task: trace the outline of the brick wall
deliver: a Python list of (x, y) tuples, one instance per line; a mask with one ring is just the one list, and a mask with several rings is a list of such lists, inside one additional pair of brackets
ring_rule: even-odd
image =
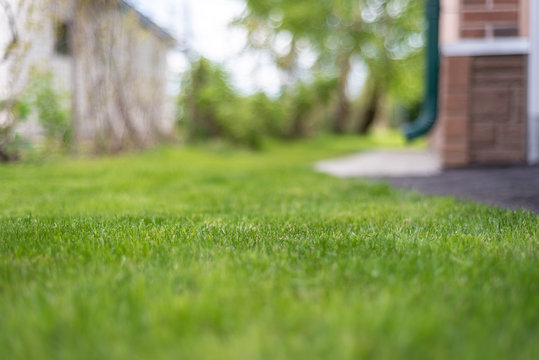
[(527, 56), (515, 55), (511, 56), (491, 56), (475, 57), (471, 59), (470, 86), (471, 90), (469, 111), (470, 115), (469, 159), (471, 163), (482, 164), (509, 163), (524, 163), (526, 159), (527, 94)]
[(516, 37), (522, 35), (522, 24), (523, 20), (522, 7), (527, 4), (527, 0), (461, 0), (460, 15), (460, 38), (482, 38), (505, 37)]
[(445, 167), (454, 167), (473, 165), (510, 164), (520, 164), (526, 162), (526, 128), (527, 124), (526, 107), (527, 55), (511, 55), (510, 56), (446, 57), (443, 61), (441, 83), (439, 120), (433, 136), (434, 144), (440, 154)]
[(469, 163), (469, 126), (468, 121), (470, 70), (471, 57), (461, 57), (447, 57), (443, 58), (441, 79), (440, 96), (440, 106), (438, 119), (436, 127), (432, 137), (433, 141), (433, 146), (439, 151), (444, 167), (453, 167), (464, 166)]

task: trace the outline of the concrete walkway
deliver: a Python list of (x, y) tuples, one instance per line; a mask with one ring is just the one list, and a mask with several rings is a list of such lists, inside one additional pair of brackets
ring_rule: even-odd
[(428, 176), (437, 174), (441, 172), (440, 162), (437, 156), (431, 152), (414, 150), (404, 151), (373, 151), (352, 155), (347, 157), (319, 162), (315, 166), (318, 171), (344, 178), (349, 177), (392, 177), (415, 176)]
[(397, 187), (413, 190), (432, 195), (453, 196), (465, 200), (469, 200), (510, 209), (525, 209), (539, 214), (539, 166), (525, 167), (504, 167), (449, 170), (441, 171), (437, 158), (427, 153), (413, 152), (391, 152), (384, 151), (360, 154), (340, 159), (320, 162), (315, 167), (320, 171), (340, 177), (365, 177), (387, 182)]

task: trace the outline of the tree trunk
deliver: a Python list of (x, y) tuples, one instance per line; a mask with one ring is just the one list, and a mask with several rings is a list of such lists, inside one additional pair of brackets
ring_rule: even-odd
[(340, 65), (340, 69), (338, 85), (337, 92), (337, 107), (334, 119), (333, 128), (333, 132), (339, 134), (345, 133), (347, 129), (349, 121), (350, 109), (350, 103), (346, 93), (348, 82), (348, 77), (351, 69), (350, 60), (350, 55), (345, 55)]
[(380, 92), (377, 86), (375, 85), (372, 92), (370, 100), (364, 114), (363, 118), (359, 125), (358, 132), (359, 134), (364, 135), (368, 134), (370, 130), (376, 119), (378, 111), (380, 96)]
[(293, 124), (290, 134), (289, 138), (295, 139), (300, 138), (306, 135), (306, 133), (304, 117), (300, 115), (294, 117)]

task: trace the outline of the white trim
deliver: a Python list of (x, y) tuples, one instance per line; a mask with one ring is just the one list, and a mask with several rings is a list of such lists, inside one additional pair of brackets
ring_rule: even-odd
[(527, 55), (530, 51), (530, 41), (525, 38), (515, 37), (517, 38), (501, 38), (469, 40), (462, 40), (456, 43), (448, 44), (442, 47), (442, 54), (447, 57), (466, 56), (512, 55)]
[(531, 164), (539, 163), (539, 1), (530, 1), (530, 43), (529, 72), (528, 101), (528, 162)]

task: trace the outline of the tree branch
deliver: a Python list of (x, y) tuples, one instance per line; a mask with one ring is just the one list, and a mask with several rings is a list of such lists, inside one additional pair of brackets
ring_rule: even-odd
[(4, 54), (2, 57), (2, 62), (5, 62), (16, 47), (19, 42), (19, 36), (17, 27), (16, 22), (15, 13), (11, 5), (5, 0), (0, 0), (0, 5), (4, 10), (8, 21), (7, 22), (10, 29), (11, 39), (4, 50)]

